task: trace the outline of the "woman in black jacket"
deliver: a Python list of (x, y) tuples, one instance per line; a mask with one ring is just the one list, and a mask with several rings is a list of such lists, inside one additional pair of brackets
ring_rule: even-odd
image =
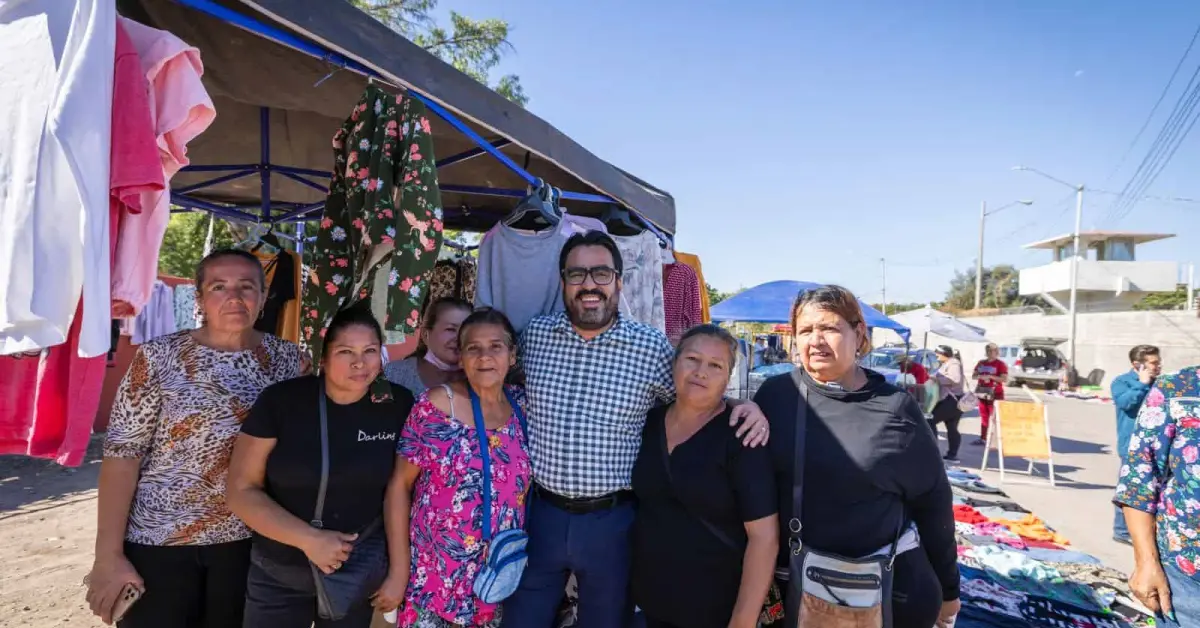
[(959, 586), (951, 491), (935, 440), (919, 408), (905, 392), (887, 383), (882, 376), (859, 367), (856, 359), (870, 349), (869, 333), (856, 297), (839, 286), (826, 286), (798, 295), (790, 317), (801, 367), (794, 373), (766, 380), (754, 399), (771, 421), (771, 450), (780, 495), (781, 565), (787, 565), (789, 532), (788, 522), (792, 515), (797, 409), (801, 399), (797, 379), (808, 388), (802, 518), (802, 542), (811, 548), (852, 558), (866, 557), (889, 548), (902, 526), (919, 532), (919, 546), (912, 546), (916, 535), (908, 529), (900, 542), (894, 567), (892, 604), (894, 628), (948, 627), (959, 610)]

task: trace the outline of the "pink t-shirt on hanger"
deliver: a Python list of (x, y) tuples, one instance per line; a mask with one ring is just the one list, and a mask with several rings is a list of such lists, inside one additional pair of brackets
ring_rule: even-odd
[[(199, 51), (169, 32), (152, 28), (122, 17), (118, 21), (124, 27), (138, 54), (144, 74), (150, 86), (149, 103), (164, 181), (168, 185), (172, 176), (189, 163), (186, 147), (189, 142), (208, 128), (216, 114), (212, 101), (201, 81), (203, 69)], [(136, 313), (149, 300), (157, 273), (159, 253), (169, 217), (170, 189), (141, 193), (142, 213), (124, 215), (119, 234), (112, 282), (114, 306), (118, 300), (127, 303)]]

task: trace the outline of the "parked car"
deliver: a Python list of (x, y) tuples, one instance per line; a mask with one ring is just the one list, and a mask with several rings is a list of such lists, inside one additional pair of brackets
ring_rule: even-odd
[[(1001, 345), (998, 347), (999, 353), (999, 359), (1005, 363), (1011, 375), (1020, 358), (1021, 347), (1018, 345)], [(1012, 382), (1011, 376), (1008, 383)]]
[[(900, 374), (899, 365), (899, 359), (905, 352), (905, 346), (885, 346), (873, 350), (859, 359), (859, 364), (864, 368), (871, 369), (883, 375), (889, 383), (895, 384)], [(937, 370), (939, 365), (936, 355), (933, 351), (926, 349), (909, 349), (908, 354), (912, 360), (920, 364), (931, 373)]]
[(1066, 377), (1067, 359), (1057, 348), (1067, 339), (1044, 337), (1033, 337), (1020, 340), (1019, 356), (1010, 370), (1010, 380), (1015, 387), (1026, 384), (1042, 386), (1049, 390), (1057, 389)]

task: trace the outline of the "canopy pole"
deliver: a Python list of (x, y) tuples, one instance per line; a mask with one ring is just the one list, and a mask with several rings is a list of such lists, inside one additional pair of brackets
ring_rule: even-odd
[(261, 219), (265, 222), (271, 222), (271, 192), (270, 139), (270, 111), (268, 107), (260, 107), (260, 161), (259, 166), (261, 198)]

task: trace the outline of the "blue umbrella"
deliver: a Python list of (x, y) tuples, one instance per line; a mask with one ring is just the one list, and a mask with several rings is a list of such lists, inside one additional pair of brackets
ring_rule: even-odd
[[(795, 298), (802, 292), (818, 288), (825, 284), (809, 282), (781, 280), (766, 283), (753, 287), (725, 300), (711, 308), (711, 319), (717, 322), (743, 322), (787, 324)], [(868, 327), (876, 327), (894, 330), (907, 339), (910, 332), (909, 328), (889, 318), (860, 299), (859, 302), (864, 314), (865, 322)]]

